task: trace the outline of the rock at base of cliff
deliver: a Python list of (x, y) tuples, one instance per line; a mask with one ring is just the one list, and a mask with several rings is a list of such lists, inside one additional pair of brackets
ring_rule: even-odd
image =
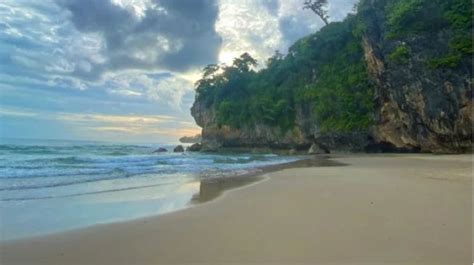
[(175, 147), (173, 151), (174, 152), (184, 152), (184, 147), (181, 145), (179, 145)]
[(161, 153), (169, 151), (165, 148), (161, 147), (156, 150), (152, 152), (154, 153)]
[(219, 150), (222, 146), (223, 145), (216, 141), (205, 141), (207, 142), (203, 142), (202, 145), (201, 152), (218, 152)]
[(326, 149), (315, 143), (313, 143), (308, 151), (308, 154), (328, 154), (329, 152), (330, 151)]
[(292, 156), (293, 155), (297, 155), (298, 153), (299, 152), (295, 149), (293, 148), (288, 151), (288, 155)]
[(198, 152), (201, 151), (202, 147), (202, 144), (198, 143), (194, 143), (196, 144), (193, 144), (186, 149), (188, 151), (194, 152)]

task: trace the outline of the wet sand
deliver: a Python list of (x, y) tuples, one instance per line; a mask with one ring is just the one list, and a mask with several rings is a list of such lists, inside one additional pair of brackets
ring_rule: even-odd
[(209, 202), (174, 213), (127, 222), (102, 225), (75, 231), (30, 239), (1, 243), (1, 264), (471, 264), (472, 252), (472, 170), (471, 155), (453, 156), (408, 155), (351, 155), (332, 159), (347, 166), (335, 167), (290, 168), (267, 174), (263, 181), (229, 191)]

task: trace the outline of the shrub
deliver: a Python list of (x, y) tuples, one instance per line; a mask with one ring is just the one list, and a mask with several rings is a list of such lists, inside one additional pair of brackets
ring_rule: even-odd
[(407, 64), (409, 63), (410, 55), (410, 49), (405, 45), (399, 45), (389, 56), (389, 60), (395, 63), (400, 64)]
[(462, 57), (460, 54), (456, 54), (454, 55), (450, 55), (443, 57), (431, 60), (429, 64), (431, 68), (435, 69), (445, 67), (451, 68), (455, 68), (458, 67), (462, 59)]

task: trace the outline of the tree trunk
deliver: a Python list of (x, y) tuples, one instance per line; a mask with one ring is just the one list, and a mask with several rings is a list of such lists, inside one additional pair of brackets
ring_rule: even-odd
[(329, 23), (326, 17), (322, 16), (319, 17), (322, 19), (326, 26), (329, 24)]

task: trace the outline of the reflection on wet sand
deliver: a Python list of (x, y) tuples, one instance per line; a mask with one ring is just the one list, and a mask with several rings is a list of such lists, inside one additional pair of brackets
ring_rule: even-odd
[(228, 177), (224, 176), (216, 178), (206, 179), (201, 180), (200, 183), (199, 192), (193, 195), (190, 204), (202, 203), (210, 201), (221, 195), (224, 191), (233, 189), (254, 183), (264, 179), (264, 174), (288, 168), (322, 167), (337, 166), (344, 166), (344, 164), (331, 160), (326, 156), (317, 156), (289, 163), (267, 166), (259, 168), (252, 172), (244, 175)]
[(213, 179), (206, 180), (202, 180), (200, 183), (199, 193), (197, 193), (191, 198), (191, 203), (200, 203), (207, 202), (216, 198), (224, 192), (224, 191), (244, 186), (263, 179), (263, 177), (253, 176), (246, 176), (244, 177), (233, 177), (225, 178), (225, 177)]

